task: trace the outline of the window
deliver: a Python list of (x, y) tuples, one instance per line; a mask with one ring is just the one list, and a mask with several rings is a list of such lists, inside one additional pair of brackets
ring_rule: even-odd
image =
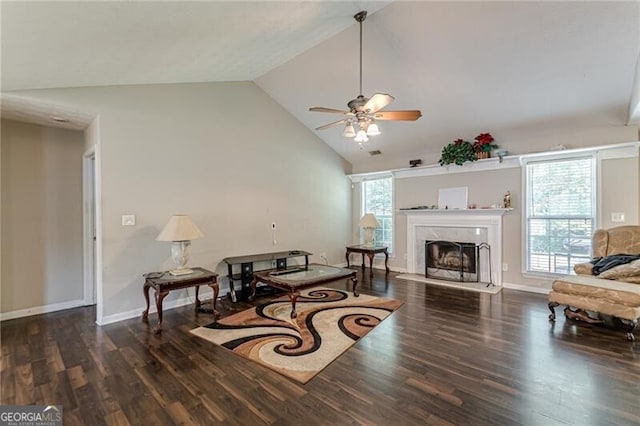
[(575, 158), (569, 158), (531, 162), (525, 165), (526, 203), (526, 272), (572, 274), (574, 264), (591, 260), (591, 237), (594, 229), (596, 205), (595, 188), (595, 160), (593, 156)]
[(362, 214), (367, 213), (373, 213), (381, 224), (381, 227), (377, 228), (375, 232), (374, 239), (375, 243), (388, 246), (388, 251), (392, 253), (393, 247), (393, 177), (387, 177), (363, 181), (362, 186), (363, 199)]

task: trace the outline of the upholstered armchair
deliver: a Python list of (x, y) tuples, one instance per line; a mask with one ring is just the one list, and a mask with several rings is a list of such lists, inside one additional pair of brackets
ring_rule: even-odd
[[(603, 229), (596, 230), (592, 239), (592, 247), (593, 257), (604, 257), (619, 254), (640, 255), (640, 226), (634, 225), (629, 225), (612, 228), (607, 230)], [(640, 283), (640, 262), (634, 262), (627, 264), (614, 267), (599, 274), (599, 278), (616, 280), (634, 283)], [(589, 262), (575, 265), (574, 270), (576, 274), (592, 276), (593, 264)]]
[[(565, 305), (564, 313), (566, 317), (590, 323), (603, 323), (602, 315), (618, 318), (625, 327), (627, 340), (634, 340), (633, 332), (640, 318), (640, 259), (604, 269), (596, 276), (592, 274), (595, 265), (591, 263), (576, 264), (574, 269), (577, 275), (558, 278), (553, 283), (548, 305), (551, 311), (550, 320), (554, 322), (556, 317), (554, 308), (559, 305)], [(594, 233), (592, 241), (593, 256), (602, 258), (619, 257), (613, 255), (640, 255), (640, 226), (622, 226), (604, 230), (598, 230)]]

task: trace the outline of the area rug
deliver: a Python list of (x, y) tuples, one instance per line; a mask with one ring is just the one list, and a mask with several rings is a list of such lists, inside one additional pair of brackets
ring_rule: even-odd
[(290, 319), (291, 303), (286, 295), (205, 326), (191, 330), (192, 333), (232, 351), (239, 355), (304, 384), (310, 380), (361, 338), (403, 304), (397, 300), (380, 298), (363, 294), (356, 298), (351, 292), (326, 288), (312, 288), (301, 292), (296, 304), (297, 318)]

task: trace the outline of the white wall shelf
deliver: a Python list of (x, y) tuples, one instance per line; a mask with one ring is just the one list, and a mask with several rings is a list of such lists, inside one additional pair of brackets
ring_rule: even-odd
[(572, 156), (579, 154), (597, 153), (600, 159), (638, 157), (640, 148), (640, 142), (635, 141), (624, 143), (564, 150), (548, 151), (544, 152), (505, 156), (501, 159), (497, 157), (466, 163), (460, 166), (456, 165), (441, 166), (437, 164), (418, 167), (397, 169), (382, 171), (362, 173), (347, 175), (353, 183), (391, 175), (398, 179), (449, 174), (497, 170), (521, 167), (524, 162), (532, 160), (538, 160), (550, 157)]
[(360, 182), (369, 179), (379, 178), (379, 177), (392, 175), (396, 178), (410, 178), (415, 177), (440, 175), (454, 173), (475, 172), (520, 167), (520, 156), (504, 156), (501, 163), (499, 157), (479, 160), (472, 162), (466, 163), (460, 166), (454, 164), (445, 166), (441, 166), (437, 164), (418, 167), (398, 169), (378, 172), (363, 173), (348, 175), (352, 182)]
[(477, 215), (502, 215), (508, 212), (513, 211), (513, 208), (478, 208), (474, 209), (398, 209), (396, 212), (400, 214), (410, 215), (421, 214), (454, 214)]

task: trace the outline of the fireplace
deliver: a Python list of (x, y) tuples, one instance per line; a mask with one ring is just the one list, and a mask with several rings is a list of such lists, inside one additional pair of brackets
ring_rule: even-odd
[[(425, 278), (426, 268), (426, 241), (445, 241), (474, 243), (478, 248), (478, 256), (476, 260), (476, 273), (479, 283), (492, 283), (498, 286), (502, 286), (502, 217), (507, 210), (501, 209), (471, 209), (449, 210), (426, 210), (414, 210), (403, 212), (407, 217), (407, 273), (418, 276), (425, 280), (440, 281), (448, 281), (453, 287), (459, 282), (459, 271), (454, 281), (433, 277), (430, 270), (429, 278)], [(451, 275), (457, 272), (441, 269)]]
[(428, 277), (463, 282), (479, 282), (479, 251), (478, 247), (475, 243), (438, 240), (433, 241), (425, 240), (425, 276)]

